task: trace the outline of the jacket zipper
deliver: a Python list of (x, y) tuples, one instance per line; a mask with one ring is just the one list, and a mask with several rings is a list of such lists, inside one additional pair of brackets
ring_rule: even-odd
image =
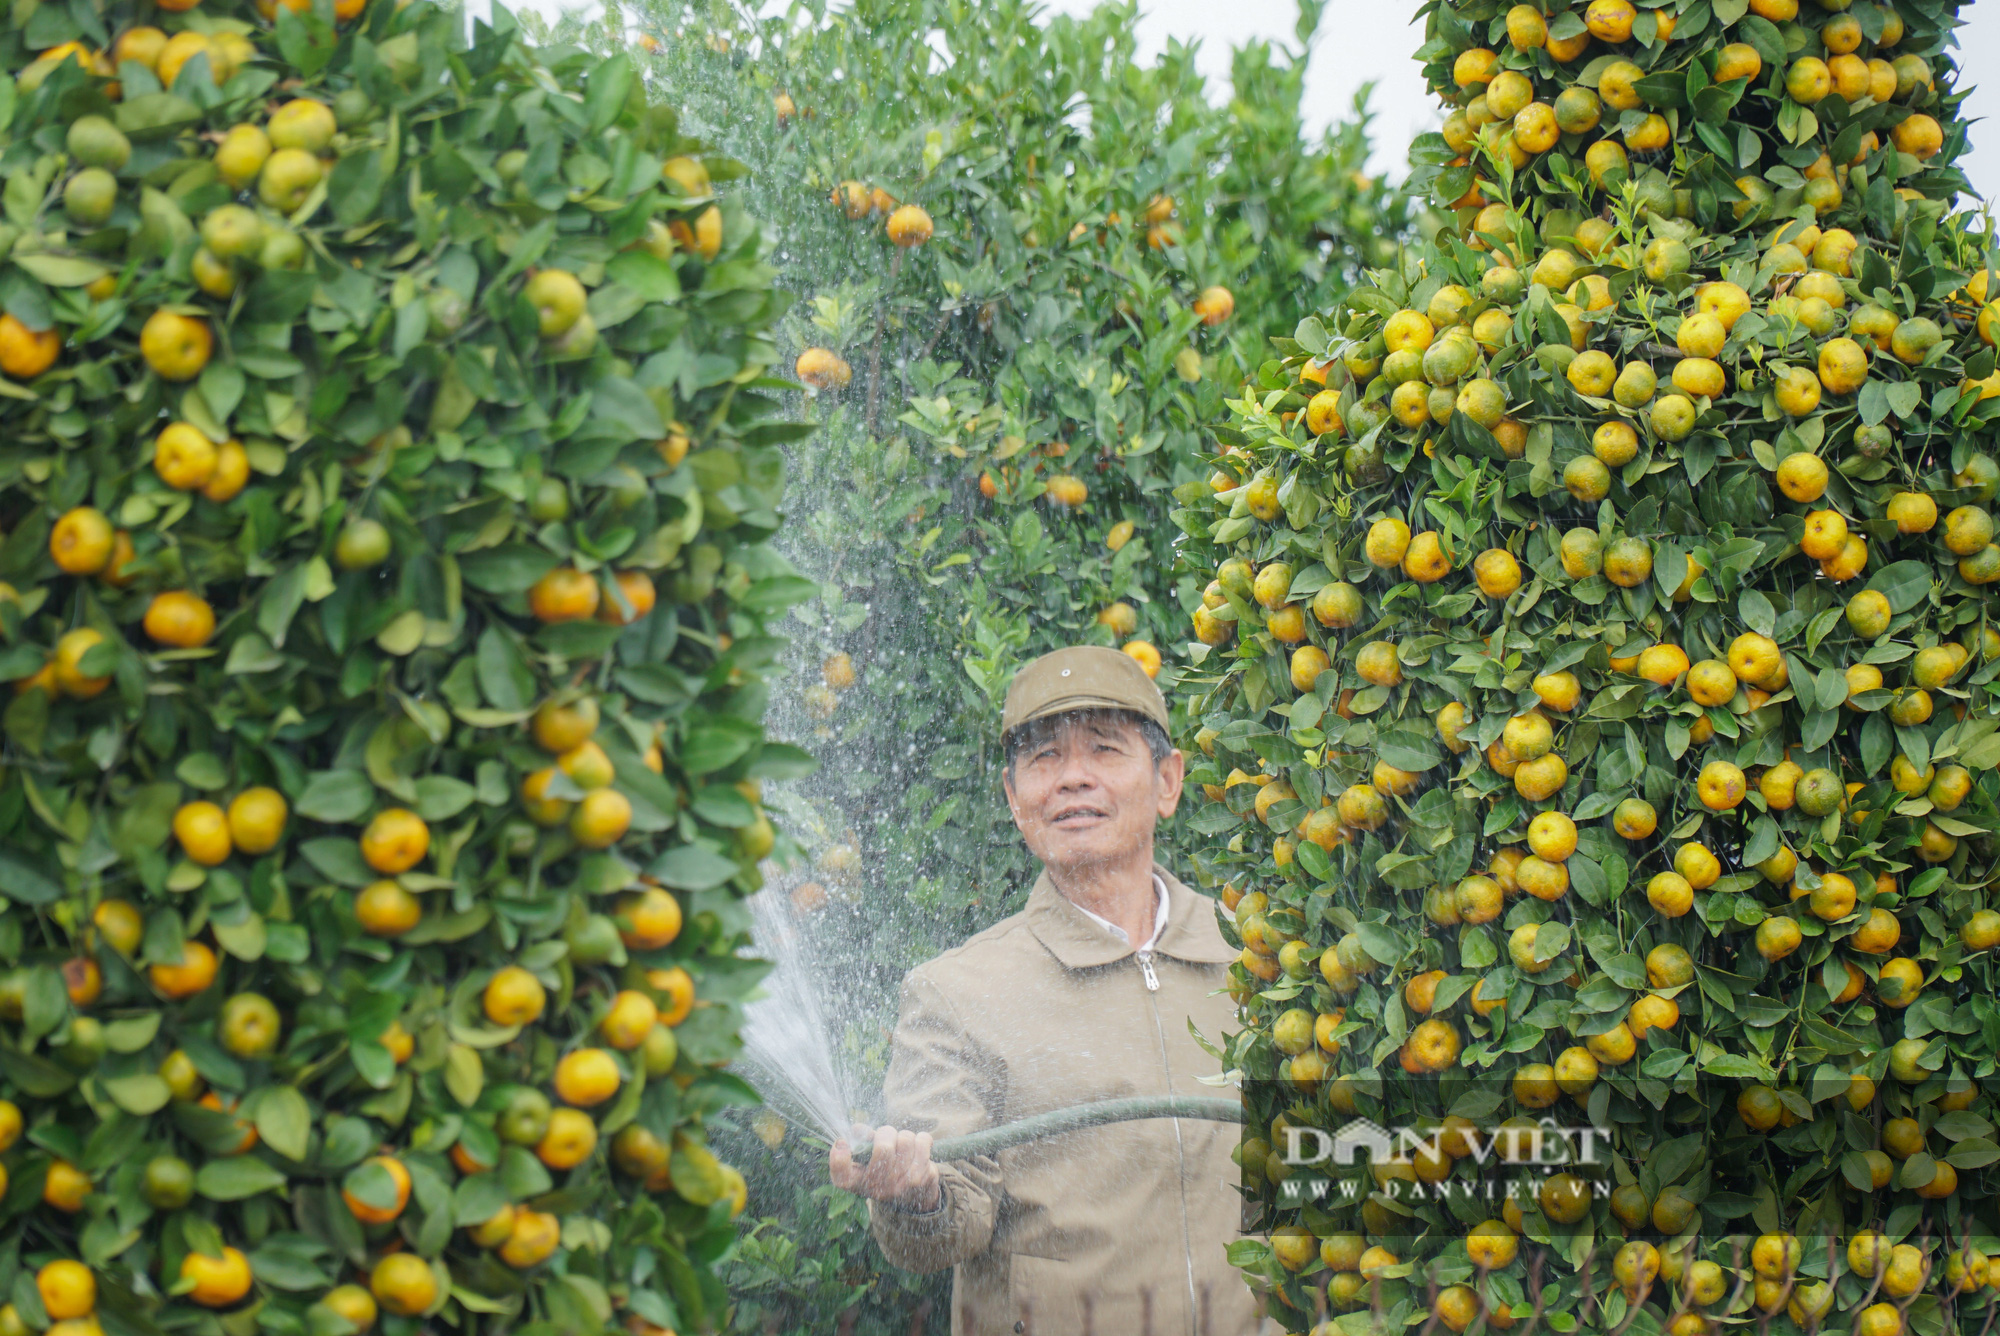
[[(1189, 1317), (1190, 1333), (1196, 1320), (1197, 1301), (1191, 1244), (1191, 1231), (1186, 1198), (1185, 1146), (1179, 1119), (1175, 1117), (1172, 1122), (1175, 1135), (1180, 1184), (1184, 1258), (1188, 1284)], [(1166, 1091), (1170, 1095), (1174, 1092), (1169, 1050), (1157, 1001), (1155, 997), (1149, 999), (1161, 1050), (1163, 1074), (1166, 1078)], [(1158, 980), (1152, 965), (1152, 954), (1149, 949), (1135, 953), (1149, 993), (1157, 994)]]

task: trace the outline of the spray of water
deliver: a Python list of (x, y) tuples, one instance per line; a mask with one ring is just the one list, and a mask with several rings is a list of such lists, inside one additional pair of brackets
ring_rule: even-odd
[(755, 1070), (759, 1089), (785, 1116), (830, 1140), (846, 1135), (855, 1103), (847, 1076), (835, 1058), (829, 1036), (837, 1032), (824, 1010), (824, 988), (813, 976), (799, 927), (787, 910), (783, 892), (768, 888), (750, 901), (758, 953), (775, 966), (762, 984), (762, 995), (750, 1004), (744, 1029), (745, 1059)]

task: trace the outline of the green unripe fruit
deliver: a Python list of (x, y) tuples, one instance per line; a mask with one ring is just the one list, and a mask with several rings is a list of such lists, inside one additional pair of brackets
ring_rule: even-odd
[(281, 1032), (281, 1021), (276, 1007), (268, 998), (256, 993), (239, 993), (226, 1000), (218, 1019), (218, 1035), (224, 1048), (238, 1058), (253, 1059), (266, 1057), (275, 1051)]
[(429, 315), (429, 330), (433, 337), (447, 337), (457, 333), (463, 326), (468, 310), (467, 300), (457, 292), (447, 288), (438, 288), (430, 292), (425, 299)]
[(101, 168), (114, 172), (122, 170), (130, 160), (131, 146), (129, 139), (107, 118), (95, 115), (80, 117), (71, 125), (66, 137), (66, 149), (81, 166)]
[(1688, 272), (1691, 264), (1691, 253), (1686, 243), (1677, 239), (1661, 237), (1649, 242), (1643, 254), (1642, 263), (1647, 279), (1660, 283)]
[(372, 119), (376, 111), (374, 101), (361, 89), (349, 87), (335, 96), (332, 103), (332, 109), (338, 126), (344, 130), (363, 124)]
[(64, 210), (69, 219), (80, 226), (99, 227), (107, 222), (116, 206), (118, 191), (117, 181), (110, 172), (100, 167), (89, 167), (78, 172), (66, 183), (63, 194)]
[(571, 962), (580, 965), (593, 965), (607, 963), (622, 963), (623, 947), (615, 921), (605, 915), (591, 915), (579, 925), (570, 929), (565, 935)]
[(678, 1056), (678, 1039), (673, 1029), (665, 1024), (656, 1024), (641, 1045), (640, 1057), (648, 1079), (658, 1079), (666, 1076), (676, 1064)]
[(223, 259), (250, 259), (258, 257), (264, 244), (265, 227), (262, 219), (250, 208), (239, 204), (225, 204), (209, 212), (201, 222), (202, 243), (216, 256)]
[(570, 514), (570, 500), (567, 488), (559, 479), (544, 477), (538, 485), (529, 503), (529, 513), (540, 524), (563, 520)]
[(511, 1144), (532, 1146), (540, 1141), (547, 1131), (552, 1113), (551, 1101), (539, 1091), (529, 1087), (517, 1087), (510, 1094), (496, 1122), (496, 1131), (502, 1140)]
[(54, 1051), (54, 1056), (63, 1066), (77, 1072), (86, 1072), (96, 1067), (107, 1051), (108, 1044), (103, 1024), (94, 1017), (85, 1014), (71, 1017), (68, 1040)]
[(149, 1161), (145, 1167), (141, 1188), (143, 1199), (156, 1210), (170, 1211), (185, 1207), (193, 1197), (194, 1173), (187, 1161), (172, 1155), (159, 1155)]
[(350, 523), (342, 532), (336, 544), (335, 559), (342, 569), (351, 571), (371, 568), (382, 563), (388, 557), (391, 546), (390, 536), (385, 526), (373, 519), (362, 519)]
[(1889, 1069), (1891, 1074), (1900, 1082), (1907, 1084), (1919, 1084), (1928, 1078), (1930, 1073), (1918, 1064), (1929, 1045), (1929, 1040), (1922, 1038), (1906, 1038), (1896, 1042), (1891, 1048)]
[(257, 257), (260, 267), (269, 270), (298, 270), (305, 268), (307, 257), (306, 245), (299, 235), (287, 228), (273, 228), (267, 231)]

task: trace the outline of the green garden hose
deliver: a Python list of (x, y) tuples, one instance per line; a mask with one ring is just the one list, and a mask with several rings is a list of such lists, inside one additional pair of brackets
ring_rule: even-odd
[[(1116, 1099), (1053, 1110), (980, 1131), (935, 1141), (930, 1152), (934, 1161), (956, 1161), (989, 1154), (1040, 1138), (1084, 1128), (1125, 1121), (1173, 1117), (1221, 1122), (1241, 1123), (1244, 1119), (1242, 1104), (1238, 1098), (1164, 1095)], [(854, 1163), (866, 1163), (873, 1146), (860, 1145), (853, 1148)]]

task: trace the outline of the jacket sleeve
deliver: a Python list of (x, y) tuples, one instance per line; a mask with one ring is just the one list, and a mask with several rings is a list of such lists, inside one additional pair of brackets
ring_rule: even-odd
[[(930, 1132), (936, 1140), (992, 1126), (1003, 1106), (1004, 1073), (998, 1060), (972, 1041), (949, 1002), (932, 981), (915, 972), (905, 978), (884, 1093), (887, 1121), (895, 1127)], [(988, 1249), (1003, 1188), (997, 1157), (982, 1156), (939, 1165), (941, 1201), (932, 1211), (912, 1211), (874, 1200), (869, 1203), (872, 1233), (892, 1265), (925, 1274), (953, 1266)]]

